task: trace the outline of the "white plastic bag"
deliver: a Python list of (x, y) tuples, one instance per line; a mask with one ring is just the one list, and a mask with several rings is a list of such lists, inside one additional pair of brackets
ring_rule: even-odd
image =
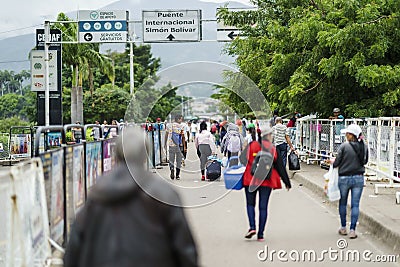
[(340, 199), (341, 197), (339, 188), (338, 183), (339, 177), (338, 172), (338, 168), (333, 168), (333, 166), (331, 163), (329, 171), (324, 176), (325, 180), (328, 181), (327, 192), (327, 196), (330, 202), (331, 201), (336, 201)]
[(228, 159), (227, 157), (223, 157), (222, 160), (222, 165), (223, 167), (227, 167)]

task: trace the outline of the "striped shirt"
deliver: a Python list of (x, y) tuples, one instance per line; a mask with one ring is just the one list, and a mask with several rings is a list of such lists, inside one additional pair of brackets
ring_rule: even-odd
[(273, 144), (276, 146), (280, 145), (281, 144), (286, 143), (286, 135), (290, 136), (290, 129), (287, 128), (286, 125), (284, 125), (280, 123), (277, 123), (273, 128), (274, 140)]

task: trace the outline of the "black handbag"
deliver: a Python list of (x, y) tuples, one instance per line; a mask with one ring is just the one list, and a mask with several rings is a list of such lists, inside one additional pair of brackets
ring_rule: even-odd
[(300, 170), (300, 162), (299, 158), (295, 152), (293, 150), (289, 155), (288, 159), (289, 165), (289, 170)]

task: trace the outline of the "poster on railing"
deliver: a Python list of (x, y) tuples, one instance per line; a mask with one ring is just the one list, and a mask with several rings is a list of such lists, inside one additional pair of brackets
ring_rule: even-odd
[(8, 172), (0, 173), (0, 209), (1, 213), (0, 220), (1, 229), (0, 232), (0, 266), (6, 266), (6, 262), (8, 254), (8, 250), (10, 243), (9, 241), (10, 239), (12, 227), (12, 221), (11, 217), (12, 213), (12, 204), (11, 199), (13, 187), (11, 183), (11, 177)]
[(86, 144), (86, 177), (87, 181), (86, 183), (87, 189), (88, 189), (94, 185), (97, 181), (98, 177), (101, 176), (102, 172), (102, 157), (101, 142), (92, 142)]
[(63, 150), (59, 150), (57, 151), (53, 151), (51, 155), (51, 194), (50, 215), (51, 235), (52, 239), (58, 241), (63, 237), (64, 227), (64, 205), (63, 172)]
[(15, 157), (18, 158), (27, 158), (31, 156), (31, 135), (29, 134), (15, 134), (11, 136), (10, 141), (10, 154)]
[(75, 214), (73, 202), (73, 174), (74, 170), (73, 161), (73, 147), (68, 145), (65, 149), (64, 158), (65, 156), (65, 170), (66, 192), (66, 202), (67, 200), (66, 207), (66, 215), (67, 229), (67, 233), (69, 233), (72, 225), (75, 218)]
[(83, 145), (78, 145), (80, 146), (75, 146), (73, 149), (73, 191), (74, 209), (76, 215), (83, 206), (85, 201), (85, 193), (84, 170), (84, 149)]
[(107, 139), (103, 141), (103, 172), (104, 174), (112, 170), (112, 168), (115, 163), (115, 154), (114, 150), (115, 146), (115, 138), (111, 138), (113, 139)]
[(61, 147), (62, 139), (62, 137), (61, 132), (49, 132), (51, 133), (47, 133), (47, 145), (48, 149), (56, 149), (60, 147)]
[[(37, 162), (38, 158), (29, 162), (25, 162), (24, 165), (14, 166), (10, 170), (13, 178), (12, 183), (14, 192), (13, 193), (16, 197), (13, 201), (10, 197), (7, 202), (12, 203), (12, 221), (14, 222), (11, 226), (9, 234), (8, 248), (10, 251), (6, 266), (21, 266), (21, 257), (24, 257), (23, 266), (37, 266), (37, 263), (45, 261), (51, 254), (50, 247), (48, 241), (49, 233), (46, 201), (41, 164)], [(0, 266), (3, 266), (0, 261)]]

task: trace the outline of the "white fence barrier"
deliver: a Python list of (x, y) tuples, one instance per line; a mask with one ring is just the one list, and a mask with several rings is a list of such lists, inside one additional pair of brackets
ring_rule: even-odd
[(42, 266), (46, 266), (51, 256), (51, 249), (48, 241), (49, 237), (49, 226), (43, 174), (42, 164), (40, 159), (36, 158), (12, 167), (8, 170), (0, 173), (0, 224), (2, 228), (0, 232), (0, 267)]
[(375, 174), (378, 180), (389, 179), (388, 183), (375, 185), (375, 193), (378, 194), (378, 188), (400, 188), (400, 185), (393, 182), (400, 182), (400, 117), (384, 118), (386, 117), (379, 118), (357, 119), (337, 120), (319, 119), (307, 117), (306, 118), (297, 119), (295, 144), (296, 148), (308, 156), (307, 163), (311, 161), (322, 161), (330, 157), (334, 157), (337, 153), (340, 144), (345, 141), (345, 136), (340, 134), (340, 130), (353, 123), (357, 124), (362, 128), (365, 142), (368, 146), (369, 152), (369, 162), (366, 169)]

